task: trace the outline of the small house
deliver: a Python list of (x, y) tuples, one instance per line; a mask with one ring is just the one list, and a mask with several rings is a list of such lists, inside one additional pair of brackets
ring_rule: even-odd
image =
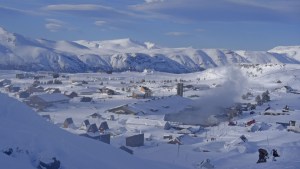
[(88, 127), (87, 132), (88, 133), (93, 133), (94, 134), (99, 132), (96, 124), (94, 124), (96, 123), (92, 124)]
[(115, 121), (115, 116), (114, 115), (110, 115), (109, 119), (107, 120)]
[(138, 135), (129, 136), (131, 137), (126, 137), (126, 146), (135, 147), (143, 146), (144, 144), (144, 134), (136, 134)]
[(82, 97), (80, 100), (80, 102), (91, 102), (92, 101), (92, 97)]
[(88, 121), (87, 119), (83, 121), (81, 125), (80, 129), (87, 130), (89, 128), (90, 124), (89, 119)]
[(145, 98), (145, 94), (139, 91), (133, 91), (132, 94), (132, 98), (140, 99), (144, 99)]
[(170, 123), (168, 122), (166, 122), (164, 126), (164, 130), (170, 130), (172, 127)]
[(33, 85), (31, 86), (26, 89), (27, 92), (32, 93), (40, 92), (44, 92), (44, 88), (41, 86), (37, 86)]
[(89, 83), (83, 80), (72, 80), (71, 83), (72, 84), (76, 86), (82, 86), (83, 84), (87, 84)]
[(108, 125), (106, 121), (105, 121), (101, 123), (99, 129), (102, 133), (104, 130), (108, 130), (109, 129)]
[(94, 113), (90, 115), (90, 117), (95, 118), (102, 118), (102, 116), (98, 113)]
[(288, 128), (286, 127), (290, 126), (290, 124), (285, 122), (276, 122), (276, 124), (278, 124), (282, 126), (284, 128)]
[(64, 95), (60, 93), (54, 93), (52, 94), (45, 94), (30, 96), (25, 102), (30, 106), (37, 108), (44, 108), (54, 105), (52, 104), (63, 103), (67, 103), (69, 102), (69, 98)]
[(2, 79), (1, 81), (0, 79), (0, 87), (5, 87), (3, 86), (10, 85), (11, 84), (11, 80), (6, 79)]
[(134, 115), (138, 113), (138, 112), (127, 105), (123, 105), (121, 106), (109, 109), (106, 111), (111, 112), (117, 114), (134, 114)]
[(27, 76), (25, 74), (19, 73), (21, 74), (16, 74), (16, 78), (19, 79), (23, 79)]
[(168, 140), (168, 144), (173, 144), (182, 145), (182, 144), (179, 138), (177, 137), (173, 139), (169, 141)]
[(6, 85), (5, 88), (6, 91), (9, 92), (14, 93), (19, 92), (21, 88), (17, 86), (10, 85)]
[(74, 91), (70, 92), (66, 91), (65, 93), (64, 91), (64, 95), (70, 98), (78, 97), (78, 94), (75, 92)]
[(141, 86), (139, 90), (136, 90), (132, 92), (132, 97), (137, 99), (141, 99), (150, 97), (152, 96), (152, 92), (149, 88), (142, 86)]
[(152, 93), (152, 92), (148, 87), (142, 86), (141, 85), (140, 90), (143, 94), (144, 92), (145, 98), (150, 97), (151, 97)]
[(74, 123), (72, 118), (69, 118), (65, 119), (65, 120), (63, 124), (63, 127), (66, 128), (74, 128)]
[(49, 88), (45, 89), (45, 92), (50, 94), (57, 93), (61, 93), (60, 89), (56, 88)]
[(300, 128), (299, 121), (296, 121), (292, 120), (289, 122), (289, 126), (287, 127), (287, 131), (292, 131), (298, 133), (300, 133)]
[(30, 95), (30, 93), (26, 91), (21, 91), (17, 93), (18, 98), (28, 98)]
[(169, 140), (173, 139), (173, 136), (171, 135), (165, 135), (164, 134), (163, 139), (169, 139)]
[(90, 87), (88, 88), (86, 88), (78, 91), (79, 95), (92, 95), (96, 93), (98, 93), (98, 88)]
[(105, 87), (98, 90), (100, 91), (100, 92), (104, 94), (110, 95), (114, 95), (115, 93), (115, 91), (111, 89)]

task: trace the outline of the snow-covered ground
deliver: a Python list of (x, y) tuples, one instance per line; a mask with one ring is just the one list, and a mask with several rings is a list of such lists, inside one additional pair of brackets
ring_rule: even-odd
[[(100, 166), (108, 168), (200, 168), (201, 161), (209, 159), (216, 168), (232, 169), (237, 168), (289, 168), (293, 169), (299, 168), (300, 137), (299, 133), (290, 131), (283, 125), (296, 120), (296, 130), (299, 130), (300, 116), (299, 92), (300, 88), (300, 66), (296, 64), (263, 64), (257, 65), (246, 64), (235, 67), (221, 67), (210, 69), (200, 72), (185, 74), (175, 74), (152, 71), (140, 73), (136, 72), (126, 72), (109, 74), (99, 73), (61, 74), (58, 79), (64, 84), (44, 84), (53, 79), (51, 75), (45, 72), (34, 73), (43, 76), (39, 80), (44, 88), (59, 88), (62, 93), (73, 91), (79, 93), (79, 97), (72, 98), (68, 103), (57, 103), (49, 107), (41, 109), (32, 108), (36, 113), (29, 108), (13, 99), (25, 100), (17, 97), (15, 93), (6, 91), (4, 87), (0, 88), (0, 92), (8, 94), (9, 98), (4, 94), (0, 95), (1, 103), (0, 122), (0, 149), (13, 148), (15, 153), (10, 156), (0, 152), (0, 165), (9, 168), (34, 168), (37, 164), (37, 160), (51, 159), (54, 155), (61, 161), (64, 168), (96, 168)], [(110, 128), (103, 133), (111, 133), (111, 144), (107, 145), (98, 141), (76, 135), (87, 133), (81, 126), (82, 122), (87, 119), (98, 126), (105, 120)], [(237, 103), (250, 104), (256, 104), (255, 97), (268, 90), (271, 101), (258, 106), (253, 110), (246, 110), (230, 119), (236, 126), (229, 126), (228, 117), (224, 115), (225, 110), (221, 108), (228, 108)], [(165, 114), (178, 114), (190, 121), (197, 121), (202, 124), (212, 118), (218, 118), (217, 125), (213, 126), (185, 124), (170, 121), (171, 129), (166, 130)], [(126, 144), (125, 137), (145, 133), (144, 145), (139, 147), (129, 147), (134, 153), (130, 155), (117, 148)], [(19, 86), (24, 90), (34, 82), (33, 78), (18, 79), (14, 76), (20, 71), (0, 71), (0, 79), (10, 79), (15, 86)], [(133, 92), (140, 90), (140, 86), (144, 86), (152, 90), (152, 97), (137, 99), (130, 97)], [(270, 153), (270, 157), (266, 163), (257, 164), (259, 148), (264, 148)], [(183, 97), (175, 96), (178, 82), (184, 83), (184, 90)], [(64, 120), (70, 117), (74, 120), (73, 128), (63, 128)], [(106, 87), (115, 91), (114, 95), (101, 94), (97, 89)], [(168, 144), (169, 139), (164, 139), (164, 136), (171, 136), (180, 140), (181, 145), (175, 144)], [(111, 111), (121, 107), (135, 114), (116, 114)], [(277, 149), (280, 156), (276, 161), (271, 161), (271, 149)], [(50, 123), (34, 114), (43, 115), (49, 115), (51, 119)], [(80, 102), (80, 97), (92, 97), (92, 102)], [(99, 113), (102, 118), (91, 118), (92, 113)], [(246, 123), (254, 119), (255, 123), (247, 127)], [(249, 140), (244, 142), (240, 138), (243, 134)], [(289, 108), (288, 112), (282, 111), (286, 104)], [(247, 93), (252, 93), (247, 98), (241, 99)], [(81, 95), (80, 92), (92, 92), (87, 95)], [(80, 84), (81, 80), (87, 83)], [(22, 152), (17, 152), (18, 147)], [(110, 119), (113, 114), (114, 119)]]

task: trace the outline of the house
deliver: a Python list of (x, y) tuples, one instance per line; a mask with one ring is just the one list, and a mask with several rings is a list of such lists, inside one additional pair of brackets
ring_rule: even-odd
[(33, 93), (40, 92), (44, 92), (44, 88), (41, 86), (37, 86), (33, 85), (29, 87), (25, 90), (28, 92), (32, 94)]
[(164, 126), (164, 130), (170, 130), (172, 127), (170, 123), (168, 122), (166, 122)]
[(50, 94), (57, 93), (61, 93), (61, 92), (59, 88), (49, 88), (45, 89), (45, 92)]
[(132, 92), (132, 97), (135, 98), (139, 99), (151, 97), (152, 96), (152, 92), (148, 87), (142, 86), (139, 88), (140, 89)]
[(89, 128), (90, 124), (89, 119), (88, 121), (87, 119), (83, 121), (81, 125), (80, 129), (85, 130), (87, 130)]
[(165, 135), (164, 134), (163, 139), (169, 139), (169, 140), (173, 139), (173, 136), (171, 135)]
[(65, 119), (65, 120), (63, 124), (63, 127), (66, 128), (74, 128), (74, 126), (75, 128), (74, 123), (72, 118), (69, 118)]
[(80, 100), (80, 102), (91, 102), (92, 101), (92, 97), (82, 97)]
[(9, 92), (15, 93), (20, 91), (21, 88), (17, 86), (10, 85), (6, 85), (5, 88), (6, 91)]
[(168, 140), (168, 144), (173, 144), (182, 145), (182, 144), (179, 138), (177, 137), (173, 139), (169, 141)]
[(287, 131), (292, 131), (298, 133), (300, 133), (300, 126), (299, 121), (296, 121), (292, 120), (290, 121), (289, 122), (289, 126), (287, 127)]
[(98, 113), (94, 113), (90, 115), (92, 118), (102, 118), (102, 116)]
[(78, 91), (79, 95), (92, 95), (96, 93), (98, 93), (98, 88), (90, 87), (91, 88), (86, 88)]
[(65, 90), (64, 95), (70, 98), (78, 97), (78, 94), (77, 93), (73, 91), (71, 92), (66, 91)]
[(102, 133), (104, 130), (108, 130), (109, 129), (108, 125), (106, 121), (105, 121), (101, 123), (99, 127), (99, 129)]
[(28, 98), (30, 95), (31, 94), (27, 91), (21, 91), (17, 93), (18, 98)]
[(131, 137), (126, 137), (126, 146), (135, 147), (143, 146), (144, 144), (144, 134), (136, 134), (138, 135), (129, 136)]
[(54, 105), (52, 104), (63, 103), (67, 103), (69, 102), (69, 98), (64, 95), (60, 93), (54, 93), (52, 94), (44, 94), (31, 96), (27, 99), (25, 101), (29, 106), (37, 108), (43, 108), (41, 109)]
[(16, 78), (19, 79), (23, 79), (27, 77), (26, 74), (25, 74), (19, 73), (21, 74), (16, 74)]
[(140, 87), (140, 91), (144, 93), (146, 98), (149, 97), (151, 97), (152, 93), (152, 92), (148, 87), (142, 86)]
[(114, 115), (110, 115), (109, 119), (107, 120), (115, 121), (115, 116)]
[(194, 101), (188, 98), (186, 98), (178, 96), (170, 96), (166, 97), (154, 97), (151, 99), (144, 100), (119, 106), (117, 107), (106, 110), (106, 112), (109, 112), (119, 114), (172, 114), (176, 113), (181, 110), (182, 110), (187, 106), (194, 102)]
[(106, 111), (118, 114), (134, 114), (134, 115), (138, 113), (138, 112), (127, 105), (123, 105), (123, 106), (116, 107), (116, 108), (109, 109)]
[(1, 81), (0, 79), (0, 87), (5, 87), (3, 86), (10, 85), (11, 84), (11, 80), (6, 79), (2, 79)]
[(282, 122), (276, 122), (276, 124), (278, 124), (282, 126), (284, 128), (288, 128), (286, 127), (290, 126), (290, 123)]
[(144, 99), (145, 98), (145, 94), (143, 92), (137, 91), (133, 91), (132, 94), (132, 98), (140, 99)]
[(110, 95), (114, 95), (116, 92), (113, 90), (105, 87), (100, 89), (99, 88), (100, 93)]
[(94, 124), (96, 123), (92, 124), (88, 127), (87, 132), (88, 133), (90, 133), (94, 134), (99, 132), (96, 124)]
[(84, 84), (88, 84), (88, 82), (84, 80), (72, 80), (71, 83), (72, 85), (79, 86), (83, 86)]
[(63, 84), (61, 80), (55, 79), (53, 80), (51, 80), (47, 81), (47, 84)]
[(146, 118), (138, 118), (130, 117), (132, 118), (128, 118), (126, 122), (126, 125), (136, 125), (134, 126), (138, 125), (149, 126), (162, 127), (160, 128), (164, 127), (166, 122), (164, 121), (158, 120), (154, 120)]
[(133, 150), (130, 149), (125, 146), (121, 146), (120, 149), (130, 154), (133, 154)]

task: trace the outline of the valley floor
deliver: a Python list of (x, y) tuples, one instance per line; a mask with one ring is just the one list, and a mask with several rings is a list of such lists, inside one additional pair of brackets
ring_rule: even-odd
[[(44, 84), (50, 80), (54, 80), (50, 73), (42, 72), (32, 74), (41, 76), (39, 85), (45, 88), (57, 88), (63, 93), (72, 91), (78, 93), (79, 97), (71, 98), (68, 103), (56, 103), (49, 107), (43, 108), (32, 108), (41, 116), (49, 115), (53, 124), (71, 133), (78, 135), (87, 133), (86, 129), (81, 125), (87, 118), (91, 124), (95, 123), (99, 127), (102, 122), (107, 121), (109, 128), (103, 132), (111, 134), (109, 145), (117, 148), (126, 145), (125, 137), (144, 133), (144, 145), (137, 147), (127, 147), (134, 151), (133, 156), (151, 161), (155, 163), (159, 162), (185, 168), (200, 168), (202, 161), (208, 159), (216, 168), (233, 169), (261, 168), (268, 169), (280, 168), (293, 169), (299, 168), (300, 164), (299, 156), (300, 152), (300, 106), (299, 102), (300, 96), (300, 67), (296, 65), (276, 65), (257, 65), (252, 67), (240, 66), (236, 68), (223, 67), (190, 74), (174, 74), (155, 72), (128, 72), (108, 74), (93, 73), (73, 74), (60, 74), (59, 79), (63, 84)], [(185, 118), (207, 122), (209, 118), (220, 113), (215, 113), (215, 107), (229, 107), (237, 103), (244, 105), (251, 104), (256, 104), (256, 96), (268, 90), (271, 100), (252, 110), (246, 109), (236, 116), (230, 118), (234, 125), (229, 125), (228, 116), (213, 126), (188, 124), (184, 125), (178, 122), (168, 122), (164, 121), (165, 114), (187, 113)], [(25, 90), (35, 81), (32, 77), (19, 79), (15, 76), (25, 72), (13, 71), (0, 71), (0, 79), (10, 79), (12, 84)], [(132, 97), (132, 93), (139, 92), (142, 85), (151, 90), (152, 97), (138, 99)], [(259, 148), (264, 148), (270, 153), (266, 163), (257, 164)], [(136, 114), (116, 114), (108, 110), (124, 105)], [(21, 101), (27, 100), (18, 97), (17, 93), (9, 92), (4, 85), (0, 91)], [(178, 82), (185, 84), (183, 97), (176, 96)], [(280, 156), (276, 161), (272, 161), (271, 149), (277, 149)], [(65, 128), (63, 126), (66, 118), (73, 118), (73, 126)], [(164, 139), (164, 136), (172, 136), (174, 142), (176, 137), (180, 144), (169, 144), (170, 139)], [(108, 88), (114, 91), (113, 95), (98, 91), (103, 88)], [(92, 102), (82, 102), (81, 97), (92, 97)], [(92, 113), (98, 113), (100, 118), (91, 118)], [(252, 94), (245, 99), (241, 99), (247, 92)], [(290, 121), (295, 121), (296, 127), (290, 127)], [(189, 111), (195, 113), (196, 109), (196, 116), (190, 116)], [(289, 107), (288, 111), (282, 111), (285, 106)], [(251, 120), (256, 120), (253, 124), (247, 125)], [(242, 140), (240, 136), (245, 136), (246, 140)], [(166, 129), (167, 124), (171, 124), (170, 128)], [(31, 94), (39, 95), (45, 92)]]

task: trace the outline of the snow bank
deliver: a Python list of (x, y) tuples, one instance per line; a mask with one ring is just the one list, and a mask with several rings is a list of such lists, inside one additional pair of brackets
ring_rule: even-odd
[(53, 156), (60, 160), (63, 168), (82, 169), (92, 169), (101, 167), (106, 169), (135, 168), (147, 168), (151, 169), (156, 168), (174, 168), (174, 166), (166, 166), (165, 164), (157, 163), (152, 163), (149, 161), (138, 159), (138, 158), (127, 154), (127, 153), (98, 141), (75, 135), (62, 130), (43, 119), (24, 104), (5, 95), (0, 93), (0, 104), (1, 108), (0, 113), (0, 117), (1, 121), (0, 126), (0, 133), (1, 137), (0, 142), (0, 150), (2, 151), (11, 148), (15, 151), (10, 156), (0, 152), (0, 166), (6, 168), (12, 169), (16, 168), (31, 169), (36, 167), (38, 160), (51, 159)]

